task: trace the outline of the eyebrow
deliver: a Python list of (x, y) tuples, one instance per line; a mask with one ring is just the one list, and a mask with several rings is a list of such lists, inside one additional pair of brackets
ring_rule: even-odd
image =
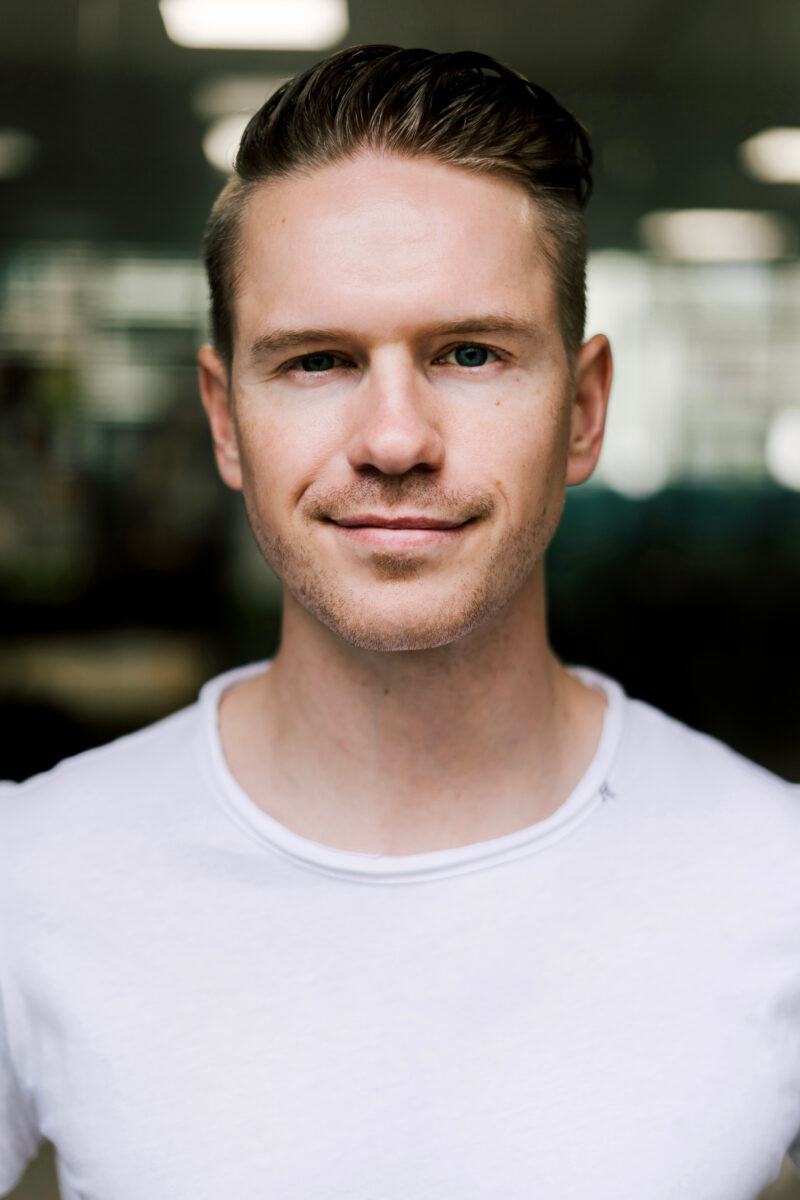
[[(310, 328), (306, 329), (273, 329), (259, 336), (251, 345), (248, 352), (249, 361), (255, 362), (303, 346), (339, 343), (353, 338), (353, 334), (343, 329)], [(483, 335), (508, 334), (533, 338), (539, 331), (533, 322), (500, 314), (484, 314), (452, 321), (447, 321), (419, 330), (421, 337), (437, 337), (451, 335), (478, 334)]]

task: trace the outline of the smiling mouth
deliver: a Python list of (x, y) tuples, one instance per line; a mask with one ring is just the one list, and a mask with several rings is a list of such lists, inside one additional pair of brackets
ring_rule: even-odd
[(450, 521), (418, 516), (403, 516), (389, 518), (368, 514), (351, 518), (334, 520), (335, 524), (345, 528), (371, 528), (393, 530), (452, 530), (460, 528), (469, 523), (474, 518), (469, 518), (464, 521)]
[(356, 545), (383, 551), (396, 551), (420, 549), (446, 545), (458, 539), (474, 522), (474, 517), (463, 521), (449, 521), (433, 518), (412, 516), (385, 518), (372, 515), (361, 515), (352, 518), (342, 519), (331, 522), (347, 540)]

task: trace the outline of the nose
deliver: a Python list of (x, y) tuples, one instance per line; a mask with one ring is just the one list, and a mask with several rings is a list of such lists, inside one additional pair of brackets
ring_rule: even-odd
[(348, 462), (358, 473), (370, 468), (388, 476), (401, 476), (417, 468), (433, 471), (442, 468), (444, 460), (444, 444), (436, 402), (436, 394), (414, 362), (401, 353), (387, 354), (380, 358), (376, 357), (358, 389), (358, 406), (355, 426), (347, 448)]

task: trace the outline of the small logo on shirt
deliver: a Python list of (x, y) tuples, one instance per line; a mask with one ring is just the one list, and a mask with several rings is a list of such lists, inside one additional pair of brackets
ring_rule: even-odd
[(603, 801), (616, 798), (616, 793), (613, 792), (605, 780), (600, 786), (599, 791)]

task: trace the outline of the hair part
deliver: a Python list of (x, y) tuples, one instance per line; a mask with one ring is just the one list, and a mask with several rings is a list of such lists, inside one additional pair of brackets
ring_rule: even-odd
[(210, 322), (213, 345), (230, 374), (235, 338), (234, 303), (240, 268), (240, 231), (243, 213), (253, 192), (265, 181), (302, 174), (368, 150), (410, 157), (425, 156), (478, 173), (503, 176), (519, 183), (534, 200), (543, 222), (543, 250), (554, 276), (563, 341), (571, 367), (583, 340), (585, 321), (586, 230), (583, 209), (591, 191), (592, 150), (586, 130), (546, 91), (487, 55), (468, 51), (444, 53), (385, 45), (362, 45), (341, 50), (282, 85), (250, 120), (242, 136), (232, 177), (223, 188), (212, 209), (205, 231), (204, 250), (211, 300)]

